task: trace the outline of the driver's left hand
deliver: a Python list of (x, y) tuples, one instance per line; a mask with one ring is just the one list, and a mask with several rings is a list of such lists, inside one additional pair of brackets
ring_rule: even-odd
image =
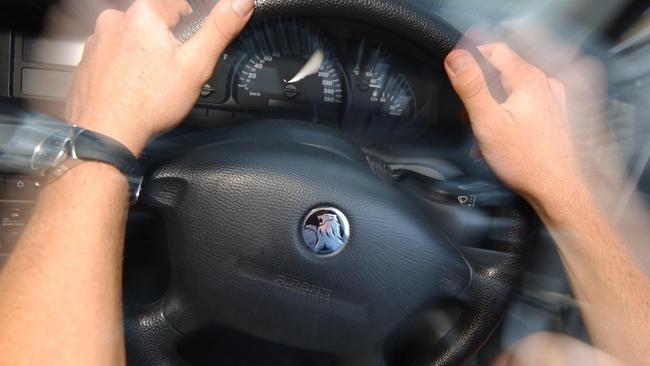
[(94, 35), (89, 38), (79, 67), (68, 103), (66, 115), (67, 120), (80, 126), (109, 136), (121, 142), (138, 156), (151, 137), (175, 127), (189, 112), (197, 100), (203, 86), (213, 73), (216, 62), (225, 48), (242, 29), (251, 17), (254, 5), (252, 0), (223, 0), (217, 3), (200, 30), (191, 40), (183, 44), (175, 38), (171, 31), (182, 17), (193, 12), (186, 0), (136, 0), (126, 12), (111, 10), (104, 11), (98, 18)]

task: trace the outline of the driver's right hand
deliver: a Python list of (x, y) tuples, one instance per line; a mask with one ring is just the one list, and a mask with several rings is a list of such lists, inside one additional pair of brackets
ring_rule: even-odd
[(445, 67), (453, 86), (466, 107), (480, 151), (490, 166), (505, 183), (533, 204), (549, 203), (552, 199), (562, 199), (558, 192), (567, 192), (564, 188), (582, 185), (577, 158), (574, 149), (568, 122), (565, 91), (564, 86), (557, 80), (549, 77), (540, 70), (527, 62), (504, 43), (493, 43), (477, 47), (483, 56), (500, 72), (500, 80), (507, 94), (506, 102), (498, 103), (491, 93), (482, 70), (477, 61), (468, 50), (459, 49), (452, 51), (445, 60)]

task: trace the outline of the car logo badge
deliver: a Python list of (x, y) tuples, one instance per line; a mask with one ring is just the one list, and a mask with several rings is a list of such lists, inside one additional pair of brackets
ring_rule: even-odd
[(349, 241), (350, 235), (350, 225), (346, 216), (338, 209), (331, 207), (321, 207), (313, 210), (308, 213), (303, 220), (301, 228), (303, 242), (309, 250), (319, 255), (332, 255), (341, 251)]

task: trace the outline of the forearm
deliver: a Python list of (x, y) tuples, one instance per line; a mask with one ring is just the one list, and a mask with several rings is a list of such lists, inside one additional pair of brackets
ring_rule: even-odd
[(29, 364), (40, 365), (116, 365), (124, 362), (124, 346), (121, 307), (121, 286), (123, 239), (127, 208), (127, 184), (121, 173), (108, 165), (97, 163), (83, 163), (43, 190), (29, 225), (0, 277), (0, 350), (0, 364), (15, 365)]
[[(582, 314), (592, 339), (596, 346), (630, 364), (643, 364), (647, 358), (650, 346), (647, 342), (650, 337), (650, 283), (612, 225), (608, 222), (591, 193), (584, 185), (577, 183), (566, 189), (556, 191), (555, 196), (534, 204), (540, 216), (552, 234), (572, 285), (575, 294), (581, 305)], [(632, 331), (636, 335), (630, 338)]]

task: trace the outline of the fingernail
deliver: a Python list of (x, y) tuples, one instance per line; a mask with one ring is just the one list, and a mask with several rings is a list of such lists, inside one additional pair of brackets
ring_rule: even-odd
[(194, 11), (191, 5), (188, 2), (187, 7), (188, 8), (187, 13), (191, 15), (191, 13), (192, 15)]
[(253, 10), (255, 5), (253, 0), (232, 0), (232, 7), (235, 12), (241, 17), (245, 17), (249, 15)]
[(470, 63), (469, 55), (465, 54), (461, 55), (457, 56), (448, 60), (448, 64), (451, 70), (456, 74), (466, 70)]

